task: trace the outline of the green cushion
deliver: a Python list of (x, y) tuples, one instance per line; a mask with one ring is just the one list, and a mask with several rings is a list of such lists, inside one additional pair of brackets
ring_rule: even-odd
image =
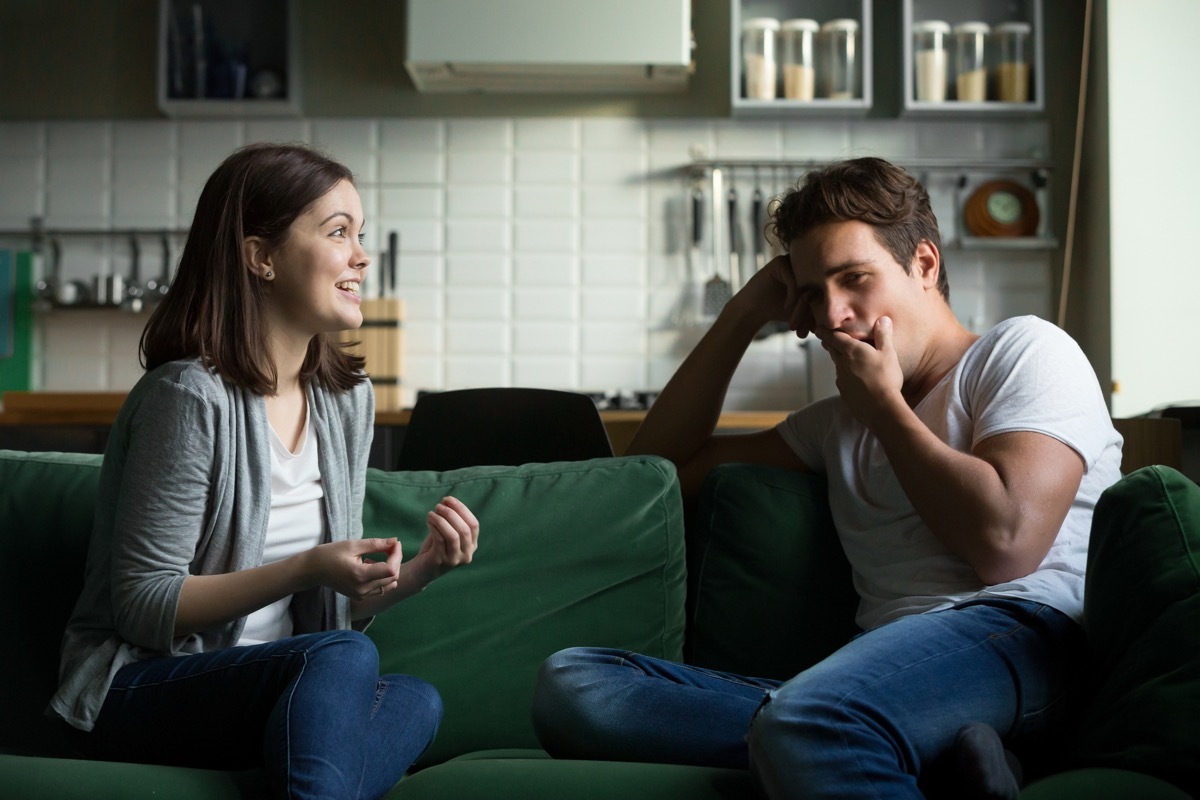
[(1105, 492), (1096, 506), (1089, 554), (1085, 601), (1085, 622), (1093, 655), (1097, 689), (1081, 720), (1077, 755), (1079, 763), (1145, 772), (1165, 779), (1196, 795), (1200, 792), (1200, 646), (1200, 487), (1175, 470), (1154, 465), (1129, 474)]
[(1171, 784), (1148, 775), (1115, 769), (1094, 768), (1060, 773), (1040, 780), (1025, 788), (1020, 795), (1021, 800), (1189, 800), (1191, 796)]
[(0, 684), (3, 688), (3, 699), (0, 703), (0, 749), (58, 753), (61, 743), (43, 712), (56, 688), (61, 636), (81, 588), (99, 475), (100, 455), (29, 453), (0, 450), (0, 631)]
[(233, 772), (153, 765), (54, 758), (40, 758), (0, 755), (0, 796), (25, 800), (60, 800), (73, 797), (85, 797), (91, 800), (135, 800), (142, 798), (181, 800), (234, 800), (267, 797), (266, 775), (260, 770)]
[(499, 755), (487, 758), (472, 756), (443, 763), (405, 778), (386, 796), (391, 800), (494, 800), (498, 798), (596, 800), (760, 800), (762, 795), (754, 791), (748, 771), (717, 768), (623, 762), (555, 760), (536, 755)]
[(688, 527), (689, 608), (688, 661), (699, 665), (759, 677), (787, 679), (846, 643), (858, 630), (853, 621), (858, 599), (852, 587), (850, 568), (839, 543), (828, 506), (826, 483), (820, 476), (755, 465), (731, 464), (718, 467), (709, 474)]
[(481, 520), (480, 545), (473, 563), (444, 576), (424, 591), (377, 618), (366, 632), (379, 644), (382, 671), (417, 675), (437, 685), (445, 704), (445, 716), (437, 739), (421, 763), (430, 764), (476, 749), (538, 746), (529, 717), (536, 672), (546, 657), (565, 647), (581, 645), (622, 647), (673, 660), (682, 659), (685, 582), (682, 511), (675, 471), (669, 462), (653, 456), (506, 467), (477, 467), (447, 472), (370, 472), (364, 521), (367, 537), (399, 536), (405, 553), (415, 554), (424, 538), (426, 512), (450, 493), (465, 502)]

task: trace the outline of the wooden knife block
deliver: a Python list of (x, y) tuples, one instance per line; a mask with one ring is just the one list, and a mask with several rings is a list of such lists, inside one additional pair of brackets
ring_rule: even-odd
[(404, 303), (400, 298), (377, 298), (362, 300), (363, 325), (358, 329), (343, 331), (339, 338), (346, 342), (358, 342), (348, 350), (365, 358), (364, 369), (370, 377), (374, 388), (377, 410), (400, 410), (402, 406), (401, 392), (403, 351), (403, 329)]

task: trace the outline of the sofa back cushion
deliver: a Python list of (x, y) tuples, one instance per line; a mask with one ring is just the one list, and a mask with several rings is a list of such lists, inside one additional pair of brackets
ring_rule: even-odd
[(81, 589), (101, 463), (101, 455), (34, 453), (0, 450), (0, 632), (0, 749), (33, 752), (58, 752), (61, 742), (43, 712), (57, 686), (58, 664), (62, 633)]
[(684, 627), (685, 567), (682, 508), (674, 469), (669, 462), (651, 456), (504, 467), (475, 467), (445, 472), (369, 472), (364, 517), (365, 537), (399, 536), (405, 553), (415, 556), (426, 533), (425, 514), (444, 497), (453, 494), (472, 509), (481, 522), (479, 547), (473, 562), (452, 572), (374, 620), (366, 632), (379, 644), (382, 671), (417, 675), (435, 684), (442, 696), (446, 711), (437, 739), (420, 763), (429, 764), (482, 748), (538, 747), (529, 716), (536, 673), (544, 659), (560, 649), (580, 645), (619, 647), (673, 660), (681, 659)]
[(1092, 653), (1096, 691), (1082, 717), (1077, 753), (1080, 763), (1141, 771), (1166, 779), (1200, 797), (1200, 730), (1195, 713), (1200, 707), (1200, 487), (1177, 471), (1165, 466), (1150, 466), (1127, 475), (1106, 491), (1096, 505), (1088, 560), (1085, 599), (1085, 623)]
[(851, 570), (840, 545), (828, 506), (826, 481), (820, 476), (756, 465), (728, 464), (715, 468), (706, 479), (698, 504), (688, 522), (687, 544), (689, 581), (687, 657), (690, 663), (752, 676), (786, 679), (827, 656), (859, 631), (854, 621), (858, 599), (852, 586)]

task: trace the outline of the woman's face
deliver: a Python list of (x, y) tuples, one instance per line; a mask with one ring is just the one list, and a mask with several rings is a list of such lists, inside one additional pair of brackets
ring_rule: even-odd
[(343, 179), (292, 222), (285, 243), (272, 254), (270, 267), (275, 274), (268, 297), (269, 314), (275, 331), (308, 339), (317, 334), (359, 328), (362, 323), (359, 288), (370, 260), (361, 242), (364, 221), (361, 200), (353, 184)]

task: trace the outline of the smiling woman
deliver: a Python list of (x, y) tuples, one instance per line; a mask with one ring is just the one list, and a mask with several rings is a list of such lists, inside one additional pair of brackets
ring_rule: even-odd
[(307, 147), (261, 144), (237, 150), (216, 169), (201, 194), (175, 282), (146, 325), (140, 348), (147, 373), (130, 392), (116, 418), (104, 459), (85, 586), (64, 635), (60, 688), (50, 704), (82, 752), (89, 757), (213, 768), (265, 767), (275, 795), (293, 797), (377, 797), (389, 790), (433, 739), (441, 714), (441, 698), (430, 684), (407, 675), (380, 675), (375, 645), (357, 630), (370, 618), (473, 558), (480, 526), (470, 510), (454, 497), (439, 502), (427, 515), (427, 535), (418, 553), (404, 562), (397, 538), (363, 539), (362, 506), (373, 423), (373, 396), (360, 359), (344, 350), (331, 335), (363, 323), (358, 289), (369, 260), (362, 246), (363, 208), (348, 169)]

